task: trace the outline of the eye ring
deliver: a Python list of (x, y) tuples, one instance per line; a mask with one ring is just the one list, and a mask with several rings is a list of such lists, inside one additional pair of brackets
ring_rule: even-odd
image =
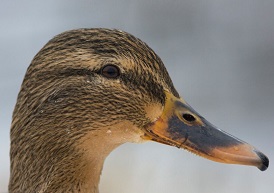
[(103, 67), (102, 68), (100, 72), (101, 74), (102, 75), (107, 78), (116, 78), (120, 76), (120, 70), (116, 65), (110, 64), (108, 64)]

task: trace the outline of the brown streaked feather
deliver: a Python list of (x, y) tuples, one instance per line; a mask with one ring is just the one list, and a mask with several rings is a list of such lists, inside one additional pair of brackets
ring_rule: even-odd
[[(98, 191), (98, 179), (90, 179), (94, 176), (99, 176), (101, 171), (104, 159), (112, 149), (127, 141), (137, 141), (143, 131), (137, 129), (149, 123), (160, 114), (165, 99), (164, 90), (168, 90), (178, 97), (178, 95), (160, 58), (142, 41), (127, 33), (118, 30), (100, 29), (81, 29), (65, 32), (56, 36), (45, 45), (34, 58), (27, 71), (19, 93), (13, 116), (11, 131), (11, 172), (9, 188), (9, 192), (87, 192), (89, 188), (94, 192)], [(110, 63), (119, 66), (122, 73), (120, 78), (116, 80), (108, 79), (99, 74), (101, 67)], [(109, 129), (113, 135), (105, 135)], [(98, 152), (104, 152), (99, 159)], [(103, 150), (98, 147), (104, 143)]]

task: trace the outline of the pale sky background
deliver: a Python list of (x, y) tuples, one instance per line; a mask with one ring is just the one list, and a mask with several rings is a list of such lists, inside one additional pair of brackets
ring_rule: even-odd
[(12, 112), (24, 74), (33, 57), (45, 43), (55, 35), (69, 29), (101, 27), (121, 29), (131, 33), (145, 41), (163, 60), (179, 93), (201, 114), (218, 127), (252, 144), (268, 156), (270, 160), (270, 168), (263, 173), (254, 167), (227, 165), (212, 162), (175, 148), (155, 143), (137, 144), (125, 144), (114, 151), (106, 160), (100, 184), (101, 193), (206, 193), (272, 193), (274, 189), (274, 29), (274, 0), (171, 0), (167, 1), (129, 0), (108, 1), (100, 0), (52, 0), (44, 1), (0, 0), (0, 23), (1, 27), (0, 46), (0, 153), (0, 192), (7, 192), (7, 187), (9, 176), (9, 132)]

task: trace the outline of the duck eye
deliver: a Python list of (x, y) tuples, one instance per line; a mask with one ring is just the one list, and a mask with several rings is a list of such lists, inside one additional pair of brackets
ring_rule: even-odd
[(183, 117), (186, 121), (191, 122), (195, 121), (196, 120), (194, 116), (190, 114), (186, 114), (188, 113), (184, 114), (183, 113)]
[(116, 78), (120, 75), (120, 71), (118, 67), (114, 65), (110, 64), (109, 64), (105, 66), (101, 69), (101, 73), (104, 77), (111, 78)]

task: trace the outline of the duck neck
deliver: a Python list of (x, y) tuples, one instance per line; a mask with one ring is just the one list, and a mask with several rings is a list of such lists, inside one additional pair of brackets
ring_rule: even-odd
[[(32, 140), (29, 140), (27, 145), (21, 146), (21, 149), (13, 149), (18, 152), (12, 156), (10, 181), (9, 188), (9, 192), (37, 192), (41, 193), (50, 192), (83, 192), (98, 193), (98, 187), (101, 173), (104, 161), (107, 156), (114, 147), (112, 146), (105, 149), (100, 148), (99, 144), (105, 143), (95, 137), (90, 141), (77, 141), (77, 145), (62, 141), (48, 140), (51, 142), (32, 145)], [(24, 148), (28, 145), (32, 147)], [(54, 140), (58, 140), (58, 136)], [(57, 144), (61, 144), (58, 148)], [(54, 136), (50, 137), (54, 139)]]
[(92, 159), (90, 155), (88, 159), (84, 154), (82, 154), (77, 158), (73, 156), (67, 159), (66, 160), (67, 164), (61, 163), (61, 162), (56, 164), (60, 166), (58, 168), (56, 167), (55, 171), (49, 172), (53, 175), (44, 175), (43, 183), (40, 188), (39, 192), (68, 192), (91, 193), (99, 193), (99, 185), (100, 177), (104, 162), (105, 158), (103, 157), (93, 157)]
[[(54, 128), (43, 127), (44, 134), (32, 132), (36, 130), (34, 128), (27, 133), (23, 130), (16, 135), (18, 137), (11, 137), (11, 172), (9, 188), (9, 192), (37, 192), (41, 193), (50, 192), (83, 192), (98, 193), (98, 189), (101, 173), (105, 159), (113, 149), (128, 141), (139, 141), (142, 132), (137, 132), (133, 125), (124, 123), (108, 127), (97, 129), (82, 129), (79, 135), (76, 134), (79, 128), (74, 128), (75, 131), (62, 128)], [(24, 135), (25, 140), (19, 140)]]

